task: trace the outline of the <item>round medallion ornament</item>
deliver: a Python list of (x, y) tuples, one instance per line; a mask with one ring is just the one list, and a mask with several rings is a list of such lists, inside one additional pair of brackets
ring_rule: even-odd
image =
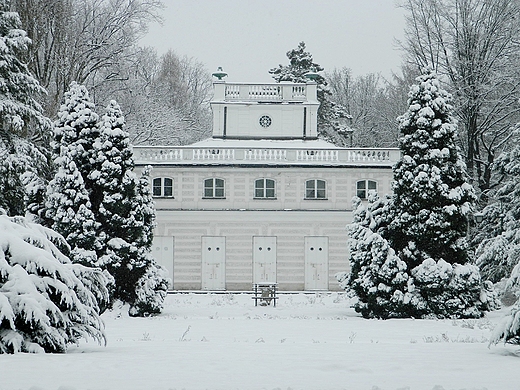
[(271, 125), (272, 121), (272, 120), (268, 115), (264, 115), (260, 117), (259, 122), (260, 126), (264, 127), (262, 128), (267, 128)]

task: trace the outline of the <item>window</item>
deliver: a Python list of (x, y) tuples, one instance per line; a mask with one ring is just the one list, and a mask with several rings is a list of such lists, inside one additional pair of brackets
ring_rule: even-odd
[(356, 187), (357, 192), (356, 194), (359, 198), (363, 199), (367, 199), (368, 195), (371, 192), (369, 191), (373, 191), (377, 192), (377, 184), (375, 181), (369, 180), (361, 180), (363, 181), (358, 181)]
[(160, 197), (173, 197), (173, 179), (169, 178), (154, 178), (153, 181), (152, 188), (153, 192), (153, 196)]
[(257, 179), (255, 182), (255, 190), (254, 197), (257, 198), (275, 199), (275, 181), (271, 179)]
[(209, 179), (205, 179), (204, 182), (204, 198), (224, 198), (224, 181), (223, 179), (215, 178), (211, 178)]
[(308, 199), (326, 199), (326, 184), (324, 180), (308, 180), (306, 181), (306, 185), (305, 198)]

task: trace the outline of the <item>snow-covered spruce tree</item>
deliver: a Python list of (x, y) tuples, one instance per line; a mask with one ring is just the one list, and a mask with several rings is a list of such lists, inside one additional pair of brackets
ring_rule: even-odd
[(85, 267), (79, 264), (73, 264), (66, 256), (61, 253), (55, 243), (63, 247), (67, 245), (62, 236), (40, 225), (31, 223), (23, 217), (9, 217), (0, 208), (0, 353), (33, 352), (65, 352), (68, 345), (77, 343), (81, 338), (92, 338), (100, 343), (105, 343), (104, 325), (99, 315), (98, 303), (93, 293), (108, 299), (108, 292), (105, 287), (106, 282), (102, 270)]
[(89, 177), (89, 173), (94, 169), (95, 153), (93, 147), (94, 143), (99, 137), (99, 130), (98, 125), (99, 117), (95, 110), (95, 105), (90, 99), (88, 91), (85, 86), (72, 82), (69, 90), (64, 95), (64, 102), (60, 107), (54, 126), (53, 137), (53, 157), (56, 158), (60, 156), (67, 155), (71, 157), (82, 176), (85, 187), (89, 192), (90, 201), (94, 210), (100, 201), (100, 194), (93, 194), (91, 190), (93, 186), (92, 180)]
[(141, 235), (137, 241), (140, 252), (138, 256), (146, 263), (146, 272), (138, 280), (135, 288), (136, 298), (130, 310), (130, 315), (143, 315), (149, 313), (156, 313), (162, 310), (168, 287), (167, 270), (157, 264), (155, 260), (151, 255), (151, 250), (153, 242), (153, 229), (155, 226), (155, 207), (150, 187), (150, 176), (151, 166), (146, 166), (138, 180), (136, 187), (136, 195), (133, 200), (134, 220), (138, 223), (141, 228)]
[(83, 179), (73, 160), (70, 155), (70, 151), (63, 147), (63, 154), (55, 159), (57, 170), (55, 175), (48, 185), (46, 207), (46, 218), (52, 221), (51, 228), (63, 236), (72, 249), (72, 253), (66, 253), (74, 263), (79, 263), (86, 266), (95, 267), (99, 266), (96, 250), (100, 249), (98, 233), (100, 227), (92, 211), (88, 193), (84, 185)]
[(520, 148), (517, 143), (520, 139), (520, 123), (514, 131), (512, 142), (514, 146), (511, 150), (503, 153), (495, 160), (494, 169), (497, 174), (504, 178), (503, 184), (498, 188), (490, 199), (495, 201), (484, 208), (483, 212), (485, 219), (482, 224), (491, 236), (482, 240), (477, 250), (477, 263), (481, 270), (482, 275), (493, 282), (497, 282), (510, 276), (513, 269), (520, 261)]
[[(477, 253), (481, 252), (478, 261), (489, 270), (497, 269), (500, 277), (512, 267), (507, 284), (507, 288), (515, 292), (518, 299), (499, 325), (494, 330), (489, 344), (496, 344), (501, 341), (520, 344), (520, 225), (519, 221), (520, 217), (520, 147), (516, 144), (511, 150), (497, 157), (495, 169), (506, 177), (504, 184), (496, 193), (499, 200), (501, 213), (500, 229), (499, 234), (495, 237), (483, 242)], [(520, 125), (517, 125), (515, 135), (519, 135)], [(494, 257), (489, 256), (490, 253), (495, 253)], [(488, 217), (486, 211), (484, 216)]]
[(417, 78), (418, 85), (412, 86), (409, 96), (409, 110), (399, 118), (401, 135), (400, 144), (402, 159), (394, 166), (394, 194), (392, 204), (393, 220), (389, 227), (388, 237), (391, 241), (393, 247), (408, 264), (415, 267), (427, 258), (442, 258), (451, 263), (465, 264), (468, 259), (464, 239), (467, 232), (467, 215), (475, 199), (474, 190), (467, 180), (463, 163), (455, 145), (456, 123), (451, 114), (450, 97), (440, 86), (438, 80), (432, 71)]
[(358, 299), (354, 306), (355, 310), (367, 318), (378, 318), (403, 317), (409, 311), (408, 307), (413, 297), (409, 295), (407, 286), (409, 277), (406, 264), (398, 257), (388, 243), (377, 231), (384, 230), (385, 221), (382, 215), (378, 216), (385, 207), (385, 202), (373, 194), (369, 198), (369, 203), (366, 207), (357, 196), (353, 200), (354, 216), (353, 223), (347, 226), (348, 237), (350, 272), (344, 275), (340, 274), (336, 275), (342, 287), (354, 294)]
[(451, 114), (450, 97), (440, 86), (434, 71), (428, 71), (417, 78), (418, 85), (412, 86), (409, 95), (409, 110), (399, 118), (401, 134), (400, 145), (403, 157), (394, 167), (394, 192), (389, 209), (391, 221), (384, 235), (399, 258), (405, 262), (413, 280), (409, 287), (409, 292), (414, 294), (417, 300), (413, 311), (407, 313), (412, 316), (433, 315), (443, 317), (480, 317), (486, 304), (480, 301), (481, 283), (478, 267), (468, 264), (467, 245), (465, 241), (467, 230), (467, 215), (475, 199), (474, 190), (467, 180), (464, 165), (455, 146), (456, 124)]
[[(345, 108), (341, 105), (330, 100), (331, 93), (324, 77), (318, 74), (315, 80), (317, 84), (317, 97), (320, 104), (318, 111), (318, 132), (320, 137), (340, 145), (346, 145), (347, 141), (340, 133), (341, 127), (340, 119), (350, 117)], [(310, 72), (319, 72), (325, 70), (320, 65), (314, 62), (310, 52), (305, 51), (306, 47), (304, 42), (300, 42), (297, 48), (291, 50), (286, 53), (290, 62), (289, 65), (278, 65), (278, 67), (270, 69), (269, 72), (275, 80), (277, 82), (287, 81), (297, 83), (305, 83), (310, 80), (305, 75)]]
[(44, 150), (34, 145), (32, 138), (41, 141), (47, 137), (51, 124), (50, 120), (42, 114), (42, 109), (37, 100), (45, 91), (30, 73), (26, 65), (21, 59), (27, 51), (30, 40), (21, 28), (19, 15), (14, 12), (9, 12), (9, 0), (0, 0), (0, 77), (1, 81), (0, 86), (0, 207), (5, 208), (10, 215), (23, 215), (25, 211), (24, 199), (25, 195), (24, 186), (21, 179), (22, 175), (27, 172), (33, 172), (42, 178), (48, 165), (48, 160)]
[(157, 265), (151, 254), (151, 249), (155, 219), (155, 210), (149, 188), (147, 170), (142, 178), (138, 179), (134, 172), (134, 162), (128, 134), (124, 129), (124, 117), (116, 101), (111, 101), (100, 123), (100, 136), (93, 145), (96, 157), (94, 169), (88, 174), (92, 184), (91, 193), (99, 194), (100, 205), (93, 210), (103, 230), (105, 243), (99, 262), (115, 277), (115, 286), (114, 297), (130, 304), (130, 315), (141, 316), (161, 312), (168, 285), (164, 269)]
[[(516, 302), (510, 310), (510, 311), (494, 329), (489, 344), (496, 344), (501, 341), (516, 344), (520, 344), (520, 295)], [(520, 260), (514, 268), (508, 281), (508, 287), (516, 291), (520, 291)]]
[(506, 315), (498, 325), (494, 329), (492, 335), (490, 339), (489, 345), (493, 344), (497, 344), (502, 341), (505, 343), (520, 344), (520, 300), (518, 300), (511, 309), (508, 315)]

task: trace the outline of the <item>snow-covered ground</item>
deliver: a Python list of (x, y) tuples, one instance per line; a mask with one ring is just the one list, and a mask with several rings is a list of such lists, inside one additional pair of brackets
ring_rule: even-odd
[(71, 348), (67, 354), (34, 354), (0, 355), (0, 390), (60, 390), (105, 389), (109, 390), (198, 389), (296, 390), (300, 389), (435, 390), (461, 389), (520, 390), (520, 346), (500, 345), (488, 349), (487, 342), (491, 329), (506, 309), (479, 320), (364, 320), (349, 307), (349, 300), (341, 293), (317, 293), (313, 294), (282, 294), (276, 307), (255, 307), (249, 294), (174, 294), (168, 296), (163, 314), (150, 318), (128, 318), (125, 307), (103, 314), (109, 344), (104, 348), (92, 342)]

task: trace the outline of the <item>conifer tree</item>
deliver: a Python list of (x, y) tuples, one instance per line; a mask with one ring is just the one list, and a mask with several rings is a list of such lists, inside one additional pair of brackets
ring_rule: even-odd
[(89, 177), (89, 173), (94, 169), (93, 165), (95, 160), (95, 152), (93, 148), (94, 143), (99, 137), (99, 132), (98, 125), (99, 117), (95, 111), (95, 105), (90, 99), (88, 91), (84, 86), (73, 82), (64, 96), (64, 102), (60, 107), (58, 114), (58, 118), (55, 124), (53, 134), (54, 140), (52, 144), (54, 157), (62, 155), (69, 155), (73, 160), (83, 179), (85, 187), (89, 192), (92, 209), (96, 209), (100, 202), (98, 194), (92, 194), (93, 180)]
[(86, 88), (76, 83), (72, 83), (69, 91), (64, 95), (64, 102), (60, 108), (53, 132), (53, 156), (57, 171), (48, 186), (46, 203), (45, 216), (52, 228), (64, 236), (74, 252), (71, 256), (72, 260), (90, 266), (98, 266), (98, 255), (102, 248), (102, 233), (100, 225), (96, 220), (91, 200), (93, 197), (90, 190), (92, 183), (88, 178), (88, 174), (92, 168), (92, 163), (94, 150), (92, 145), (99, 135), (97, 124), (99, 118), (95, 111), (95, 105), (91, 102)]
[(67, 242), (72, 248), (72, 253), (68, 254), (73, 262), (92, 267), (99, 266), (96, 252), (100, 247), (97, 234), (99, 226), (92, 211), (88, 193), (86, 189), (81, 175), (70, 155), (67, 153), (56, 158), (55, 163), (57, 167), (57, 172), (49, 184), (46, 206), (46, 217), (52, 221), (52, 229), (63, 235)]
[(482, 285), (478, 268), (468, 263), (469, 258), (465, 238), (467, 231), (467, 216), (475, 199), (474, 190), (468, 182), (464, 164), (455, 145), (456, 124), (451, 114), (450, 96), (442, 89), (434, 72), (428, 71), (417, 78), (417, 84), (412, 86), (409, 95), (409, 110), (399, 118), (401, 135), (400, 144), (403, 158), (394, 166), (394, 192), (389, 208), (389, 225), (384, 235), (401, 260), (406, 263), (410, 278), (408, 292), (414, 296), (413, 306), (407, 314), (413, 316), (433, 315), (443, 317), (480, 317), (483, 309), (488, 309), (490, 303), (481, 301)]
[(411, 269), (419, 265), (427, 258), (442, 259), (449, 263), (465, 264), (468, 260), (465, 238), (467, 231), (467, 216), (475, 197), (473, 188), (467, 181), (464, 164), (455, 145), (456, 123), (451, 114), (450, 96), (442, 89), (434, 72), (430, 71), (417, 78), (418, 85), (412, 86), (409, 95), (409, 110), (399, 118), (401, 135), (400, 146), (402, 157), (394, 168), (394, 192), (391, 209), (392, 213), (387, 235), (392, 247)]
[(346, 145), (346, 139), (339, 133), (342, 130), (340, 120), (351, 117), (343, 106), (330, 100), (331, 93), (328, 87), (327, 82), (323, 76), (317, 73), (325, 69), (315, 62), (310, 52), (305, 51), (306, 47), (305, 42), (300, 42), (297, 48), (291, 50), (286, 53), (290, 62), (289, 65), (279, 65), (278, 67), (270, 69), (269, 72), (277, 83), (285, 81), (296, 83), (305, 83), (309, 81), (306, 74), (310, 72), (316, 73), (315, 78), (317, 85), (317, 98), (320, 103), (318, 110), (318, 132), (321, 137), (332, 142), (342, 145)]
[[(435, 74), (430, 71), (416, 79), (419, 84), (412, 86), (409, 96), (409, 110), (399, 118), (402, 135), (400, 142), (402, 158), (394, 167), (394, 193), (388, 202), (371, 202), (366, 210), (359, 202), (357, 215), (349, 229), (352, 269), (346, 284), (355, 292), (360, 300), (356, 308), (367, 317), (422, 317), (427, 316), (468, 318), (481, 317), (483, 310), (495, 309), (496, 297), (487, 285), (482, 284), (477, 266), (469, 264), (465, 237), (467, 230), (466, 217), (475, 198), (473, 188), (467, 182), (463, 164), (455, 147), (456, 125), (450, 114), (449, 95), (441, 88)], [(371, 209), (377, 212), (378, 218), (374, 218)]]
[(94, 184), (91, 192), (99, 194), (101, 200), (99, 208), (95, 210), (96, 218), (102, 226), (105, 236), (105, 249), (100, 259), (106, 268), (115, 278), (115, 297), (131, 304), (130, 315), (147, 315), (160, 312), (167, 289), (167, 281), (163, 276), (164, 270), (156, 264), (151, 254), (155, 213), (146, 170), (143, 177), (140, 181), (133, 171), (134, 163), (128, 134), (124, 129), (124, 117), (117, 103), (113, 100), (107, 108), (106, 114), (102, 118), (100, 126), (100, 135), (94, 144), (96, 160), (95, 169), (90, 172), (89, 177)]
[(483, 210), (484, 220), (479, 229), (494, 233), (491, 237), (483, 238), (477, 250), (477, 263), (481, 269), (484, 278), (497, 282), (505, 277), (509, 277), (514, 267), (520, 262), (520, 148), (517, 144), (520, 139), (520, 123), (513, 132), (512, 142), (514, 145), (512, 149), (503, 153), (496, 159), (494, 167), (496, 173), (500, 175), (503, 179), (501, 186), (490, 196), (491, 203)]
[(366, 207), (357, 196), (353, 199), (354, 221), (347, 228), (348, 236), (350, 272), (340, 281), (343, 288), (354, 293), (359, 299), (354, 305), (355, 310), (367, 318), (378, 318), (403, 317), (410, 310), (406, 308), (412, 298), (408, 292), (407, 286), (409, 278), (407, 266), (395, 253), (387, 241), (376, 231), (381, 231), (382, 222), (378, 215), (386, 204), (373, 193), (369, 198), (369, 203)]
[(9, 11), (9, 0), (0, 0), (0, 77), (1, 81), (0, 86), (0, 206), (6, 209), (10, 215), (25, 215), (25, 207), (24, 203), (25, 191), (21, 176), (27, 172), (32, 172), (42, 178), (48, 165), (48, 160), (44, 150), (36, 146), (33, 140), (43, 141), (46, 137), (51, 125), (50, 120), (43, 115), (42, 107), (38, 104), (37, 100), (45, 91), (31, 74), (22, 59), (28, 48), (30, 40), (21, 28), (19, 14)]
[[(145, 315), (160, 312), (166, 294), (167, 280), (162, 277), (164, 270), (156, 264), (151, 254), (155, 213), (147, 179), (145, 185), (135, 176), (133, 156), (128, 134), (124, 129), (124, 118), (120, 108), (115, 101), (110, 102), (104, 115), (100, 120), (84, 86), (72, 82), (70, 91), (65, 94), (65, 101), (59, 111), (54, 133), (54, 151), (62, 168), (49, 192), (60, 192), (50, 197), (51, 210), (46, 213), (54, 218), (57, 228), (73, 240), (78, 247), (88, 244), (88, 249), (95, 248), (97, 256), (95, 264), (106, 270), (113, 276), (115, 285), (112, 290), (112, 299), (118, 299), (131, 304), (131, 315)], [(65, 213), (57, 204), (66, 204), (69, 196), (77, 197), (75, 209), (69, 207)], [(62, 223), (62, 218), (71, 218), (75, 218), (75, 230), (82, 233), (75, 234)]]
[[(35, 352), (65, 352), (69, 344), (75, 344), (82, 338), (92, 338), (101, 343), (105, 343), (104, 325), (99, 315), (98, 302), (106, 301), (108, 297), (105, 277), (101, 271), (73, 263), (57, 247), (68, 247), (63, 237), (50, 229), (30, 222), (25, 217), (7, 217), (4, 210), (0, 209), (0, 353)], [(99, 301), (96, 296), (103, 297)]]
[[(501, 154), (496, 161), (495, 170), (503, 176), (505, 180), (502, 185), (496, 192), (495, 197), (497, 201), (484, 209), (484, 215), (487, 221), (496, 219), (494, 210), (499, 210), (500, 229), (496, 233), (495, 237), (484, 240), (477, 250), (477, 262), (484, 270), (484, 275), (493, 281), (497, 281), (504, 277), (508, 277), (506, 288), (516, 294), (517, 301), (502, 321), (494, 330), (489, 344), (496, 344), (501, 341), (517, 344), (520, 344), (520, 208), (520, 147), (516, 141), (514, 146), (510, 151)], [(516, 124), (513, 140), (517, 141), (520, 133), (520, 124)]]

